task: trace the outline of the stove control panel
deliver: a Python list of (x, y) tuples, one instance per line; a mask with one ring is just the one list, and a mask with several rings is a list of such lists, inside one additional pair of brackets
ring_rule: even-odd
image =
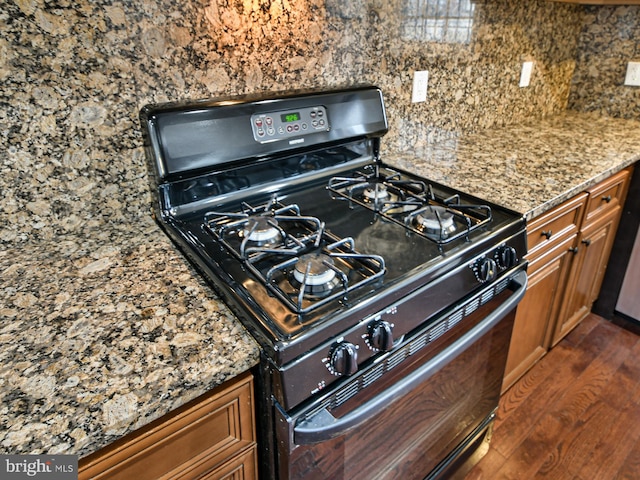
[(251, 123), (254, 139), (260, 143), (264, 143), (294, 138), (313, 133), (328, 131), (330, 126), (326, 108), (322, 106), (315, 106), (295, 109), (291, 110), (257, 114), (251, 115)]
[(493, 280), (503, 271), (507, 270), (517, 265), (519, 261), (517, 250), (512, 246), (504, 244), (488, 254), (482, 256), (469, 265), (475, 276), (478, 282), (483, 283)]

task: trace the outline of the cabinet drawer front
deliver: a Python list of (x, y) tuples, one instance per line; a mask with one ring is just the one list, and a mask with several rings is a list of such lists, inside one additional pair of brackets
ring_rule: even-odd
[(253, 447), (231, 459), (223, 465), (199, 478), (198, 480), (253, 480), (258, 478), (257, 465), (257, 446)]
[(149, 479), (174, 478), (184, 472), (189, 472), (188, 477), (195, 478), (231, 457), (254, 442), (252, 377), (243, 375), (223, 385), (223, 389), (215, 391), (180, 410), (177, 414), (161, 419), (139, 433), (125, 438), (124, 442), (112, 448), (108, 447), (81, 461), (79, 478), (113, 479)]
[(582, 218), (587, 195), (586, 193), (581, 193), (570, 200), (564, 203), (543, 215), (529, 222), (527, 239), (529, 260), (533, 260), (537, 257), (543, 254), (571, 235), (575, 234), (578, 230)]
[(589, 196), (587, 201), (585, 222), (585, 226), (599, 215), (617, 207), (623, 203), (627, 188), (628, 180), (630, 177), (630, 169), (625, 169), (617, 174), (587, 190)]

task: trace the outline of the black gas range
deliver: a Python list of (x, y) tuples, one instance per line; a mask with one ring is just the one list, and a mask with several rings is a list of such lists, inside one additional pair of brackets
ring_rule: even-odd
[[(263, 444), (263, 475), (284, 478), (330, 478), (314, 459), (297, 474), (300, 443), (316, 446), (367, 425), (363, 413), (338, 434), (309, 433), (309, 425), (337, 423), (332, 411), (351, 401), (357, 410), (389, 396), (401, 366), (417, 371), (416, 352), (433, 358), (447, 354), (487, 318), (514, 308), (526, 285), (523, 257), (526, 252), (525, 223), (521, 215), (386, 164), (380, 157), (380, 140), (388, 128), (381, 90), (369, 86), (334, 91), (302, 92), (266, 97), (242, 97), (146, 106), (140, 114), (151, 166), (157, 221), (219, 293), (260, 344), (263, 352), (257, 380)], [(502, 295), (509, 296), (480, 319), (473, 316)], [(415, 466), (418, 479), (438, 470), (434, 465)], [(351, 461), (343, 455), (343, 476), (353, 475)], [(372, 395), (386, 384), (384, 393)]]

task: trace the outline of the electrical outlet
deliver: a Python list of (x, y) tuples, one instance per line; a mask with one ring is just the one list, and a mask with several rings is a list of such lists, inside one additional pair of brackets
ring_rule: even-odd
[(412, 94), (412, 103), (425, 102), (427, 98), (428, 78), (428, 71), (416, 71), (414, 74)]
[(640, 62), (629, 62), (627, 68), (626, 76), (625, 78), (624, 85), (631, 86), (640, 86)]
[(530, 84), (531, 77), (533, 69), (534, 63), (533, 61), (528, 61), (523, 63), (522, 68), (519, 84), (520, 87), (528, 87)]

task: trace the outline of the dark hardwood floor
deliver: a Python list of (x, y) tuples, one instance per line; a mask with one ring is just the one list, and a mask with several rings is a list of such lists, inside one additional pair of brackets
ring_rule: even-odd
[(489, 450), (482, 460), (466, 475), (465, 480), (532, 479), (579, 480), (640, 479), (640, 335), (591, 314), (502, 396)]

